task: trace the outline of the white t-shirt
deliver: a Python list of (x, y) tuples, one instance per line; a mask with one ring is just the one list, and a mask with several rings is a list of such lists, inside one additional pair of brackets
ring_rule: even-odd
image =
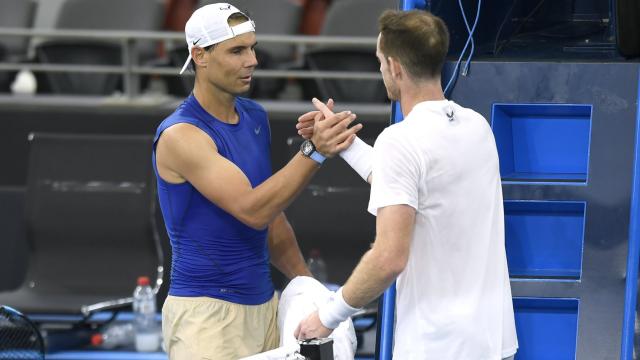
[(503, 203), (498, 158), (494, 137), (486, 120), (479, 114), (449, 101), (444, 100), (418, 103), (403, 121), (384, 130), (375, 143), (369, 211), (375, 216), (377, 209), (392, 205), (405, 204), (416, 209), (416, 221), (407, 266), (397, 279), (396, 322), (394, 341), (394, 359), (483, 360), (497, 360), (513, 355), (518, 348), (504, 242), (504, 226)]

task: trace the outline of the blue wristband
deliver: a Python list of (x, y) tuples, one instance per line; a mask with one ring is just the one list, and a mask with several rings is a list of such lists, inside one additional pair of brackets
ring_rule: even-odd
[(318, 164), (322, 164), (326, 159), (327, 158), (317, 151), (314, 151), (310, 156), (310, 158), (317, 162)]

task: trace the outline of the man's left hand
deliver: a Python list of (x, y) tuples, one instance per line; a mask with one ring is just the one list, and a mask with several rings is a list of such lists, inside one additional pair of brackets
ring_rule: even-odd
[(325, 327), (321, 322), (318, 315), (318, 311), (315, 311), (299, 324), (294, 333), (295, 339), (303, 340), (317, 338), (324, 338), (330, 335), (333, 330)]

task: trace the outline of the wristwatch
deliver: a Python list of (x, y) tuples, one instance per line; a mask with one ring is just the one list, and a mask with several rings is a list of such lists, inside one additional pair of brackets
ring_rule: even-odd
[(312, 159), (318, 163), (318, 164), (322, 164), (326, 158), (326, 157), (317, 151), (315, 146), (311, 140), (305, 140), (301, 145), (300, 150), (303, 155)]

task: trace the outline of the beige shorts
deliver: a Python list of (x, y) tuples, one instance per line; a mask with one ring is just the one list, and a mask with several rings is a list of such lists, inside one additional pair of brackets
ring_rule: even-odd
[(234, 360), (276, 348), (279, 343), (279, 332), (277, 326), (277, 316), (278, 300), (275, 293), (272, 299), (262, 305), (242, 305), (207, 297), (183, 297), (167, 296), (162, 309), (162, 328), (165, 346), (170, 360), (185, 360), (208, 359)]

